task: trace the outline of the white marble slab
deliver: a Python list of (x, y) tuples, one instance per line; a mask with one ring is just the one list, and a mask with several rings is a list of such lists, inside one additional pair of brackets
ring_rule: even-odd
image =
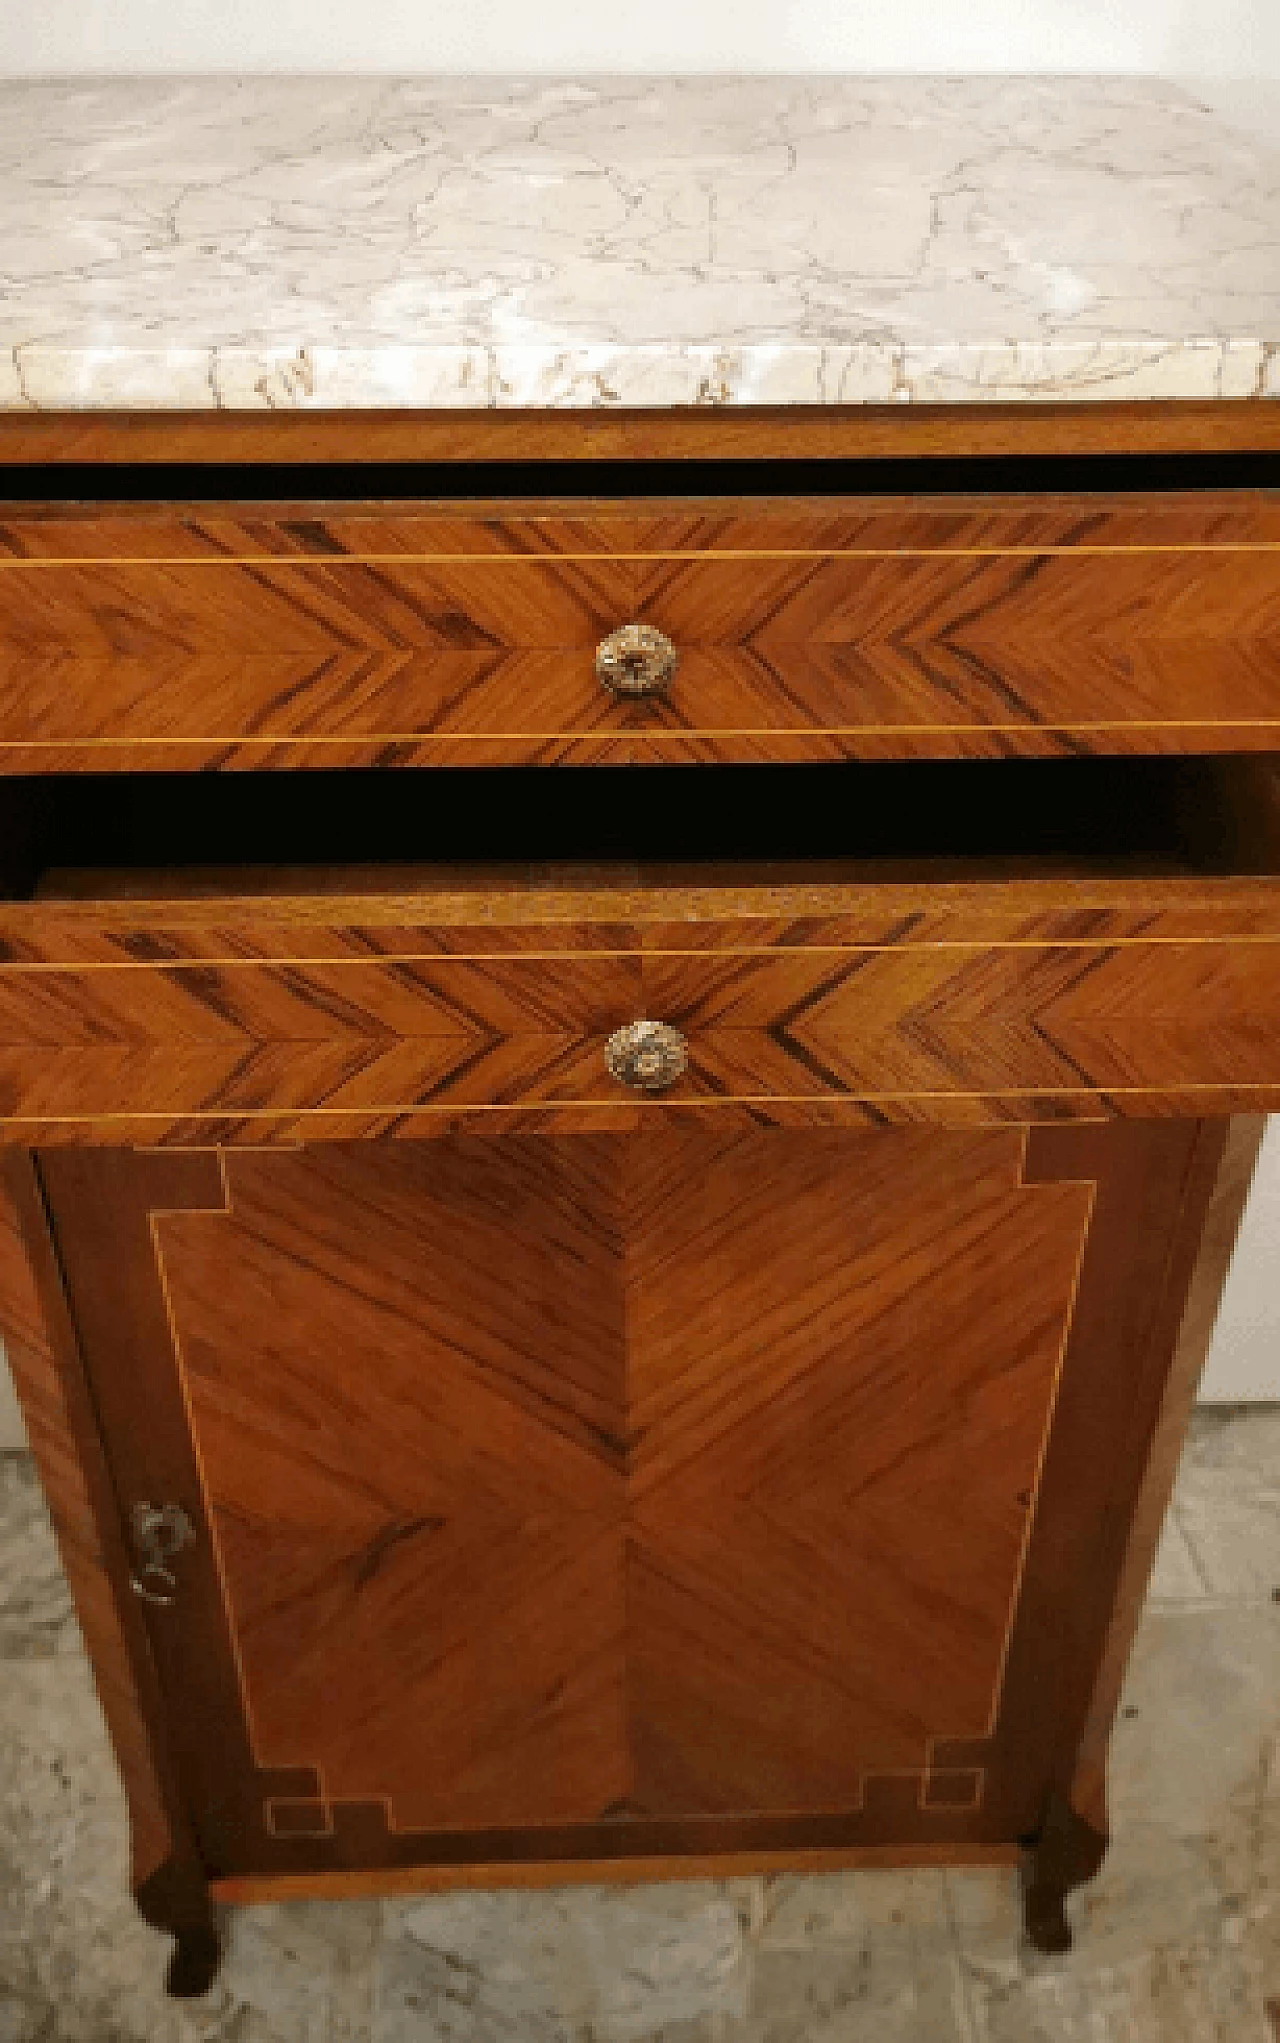
[(1182, 89), (1137, 79), (634, 79), (606, 81), (228, 79), (0, 83), (0, 409), (644, 406), (1020, 399), (1280, 397), (1280, 146), (1235, 130)]

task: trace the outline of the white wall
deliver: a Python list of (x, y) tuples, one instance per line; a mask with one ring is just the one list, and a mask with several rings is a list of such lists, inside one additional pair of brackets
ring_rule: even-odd
[(1273, 1118), (1268, 1127), (1230, 1270), (1201, 1392), (1204, 1402), (1280, 1401), (1280, 1118)]
[(0, 1350), (0, 1452), (18, 1449), (25, 1445), (24, 1433), (16, 1395)]
[(910, 70), (915, 71), (1109, 71), (1280, 79), (1280, 0), (1013, 0), (811, 0), (571, 0), (266, 0), (0, 0), (0, 73), (265, 70), (660, 71)]

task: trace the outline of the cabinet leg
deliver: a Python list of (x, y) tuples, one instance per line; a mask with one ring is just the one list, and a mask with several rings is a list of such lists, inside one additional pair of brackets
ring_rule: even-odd
[(1060, 1954), (1072, 1949), (1073, 1936), (1066, 1910), (1067, 1895), (1096, 1876), (1103, 1862), (1109, 1839), (1076, 1813), (1066, 1801), (1056, 1796), (1051, 1800), (1042, 1832), (1028, 1846), (1022, 1865), (1022, 1891), (1024, 1926), (1027, 1939), (1036, 1950), (1048, 1954)]
[(174, 1998), (197, 1998), (208, 1992), (216, 1978), (223, 1952), (207, 1887), (197, 1872), (173, 1860), (160, 1867), (136, 1890), (135, 1899), (144, 1921), (174, 1937), (174, 1948), (166, 1978), (167, 1992)]
[(199, 1932), (179, 1933), (166, 1975), (166, 1990), (171, 1997), (181, 1999), (202, 1997), (210, 1991), (219, 1970), (222, 1955), (220, 1942), (215, 1929)]

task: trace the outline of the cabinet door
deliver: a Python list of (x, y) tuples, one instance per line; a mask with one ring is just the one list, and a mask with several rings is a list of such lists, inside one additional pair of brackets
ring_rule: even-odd
[(1011, 1840), (1033, 1826), (1086, 1710), (1131, 1502), (1176, 1325), (1198, 1124), (1174, 1121), (1051, 1129), (720, 1132), (670, 1115), (635, 1132), (223, 1152), (47, 1151), (40, 1164), (121, 1510), (179, 1505), (195, 1538), (170, 1560), (174, 1600), (147, 1613), (187, 1796), (215, 1873), (587, 1860), (806, 1846)]

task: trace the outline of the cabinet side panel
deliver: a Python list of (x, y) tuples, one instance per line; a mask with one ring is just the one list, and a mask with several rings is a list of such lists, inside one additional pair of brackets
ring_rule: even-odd
[(1225, 1280), (1267, 1117), (1243, 1114), (1232, 1119), (1205, 1219), (1173, 1358), (1128, 1539), (1114, 1608), (1078, 1754), (1071, 1798), (1074, 1809), (1099, 1832), (1106, 1830), (1106, 1762), (1108, 1741), (1171, 1494), (1196, 1393), (1205, 1363)]
[(134, 1886), (139, 1887), (174, 1854), (176, 1840), (140, 1689), (138, 1664), (145, 1647), (116, 1594), (105, 1544), (114, 1516), (91, 1407), (78, 1371), (74, 1337), (60, 1302), (56, 1263), (32, 1162), (26, 1153), (10, 1152), (0, 1164), (0, 1323), (28, 1432), (127, 1797), (131, 1820)]

